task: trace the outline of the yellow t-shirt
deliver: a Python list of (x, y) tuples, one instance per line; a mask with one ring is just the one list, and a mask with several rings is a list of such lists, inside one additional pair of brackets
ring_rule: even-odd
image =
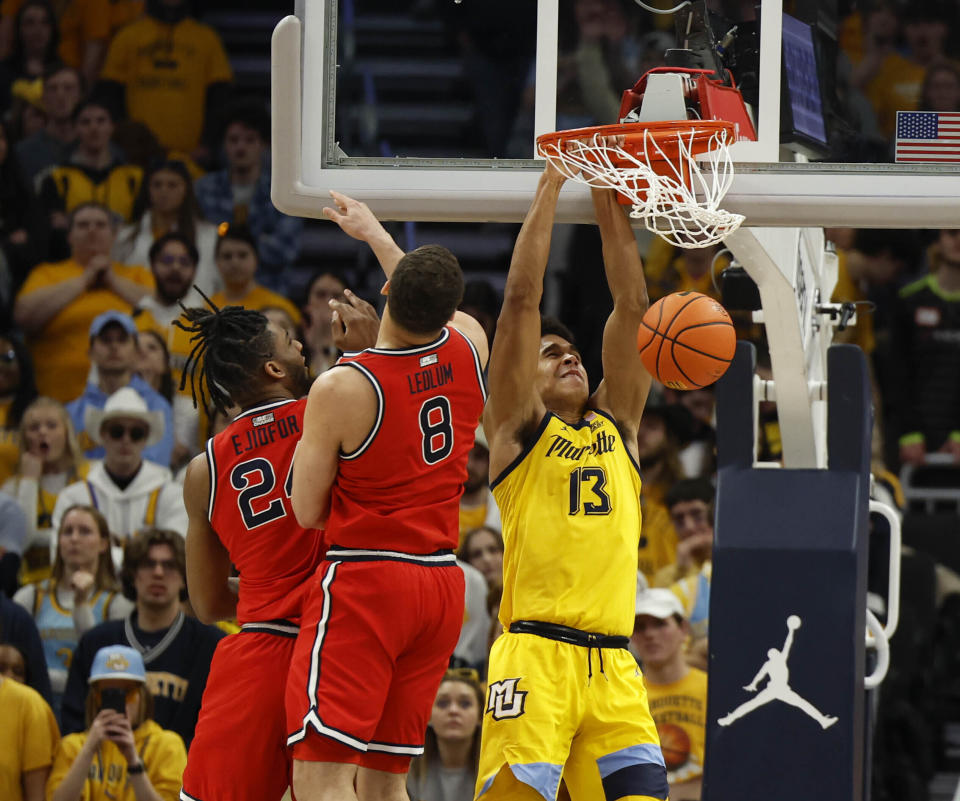
[(0, 402), (0, 486), (16, 473), (19, 460), (19, 435), (17, 429), (8, 428), (8, 417), (11, 401)]
[[(69, 66), (81, 69), (84, 46), (88, 40), (106, 40), (112, 33), (142, 15), (145, 0), (63, 0), (54, 4), (54, 10), (59, 18), (60, 43), (58, 53), (62, 61)], [(23, 5), (23, 0), (3, 0), (0, 4), (0, 15), (14, 17)]]
[(889, 138), (894, 137), (896, 126), (896, 112), (917, 110), (926, 68), (896, 53), (891, 53), (883, 61), (877, 73), (867, 86), (865, 93), (876, 113), (878, 125), (883, 135)]
[[(186, 749), (180, 736), (173, 731), (165, 730), (152, 720), (147, 720), (134, 730), (134, 741), (146, 770), (146, 775), (157, 794), (165, 801), (177, 801), (186, 764)], [(104, 739), (93, 759), (79, 801), (136, 801), (134, 790), (127, 778), (127, 763), (116, 744)], [(51, 801), (55, 789), (62, 781), (87, 738), (86, 732), (67, 735), (60, 744), (47, 785), (46, 799)]]
[(21, 778), (23, 773), (51, 766), (60, 738), (60, 733), (52, 711), (41, 695), (31, 688), (8, 678), (0, 677), (0, 756), (0, 797), (6, 801), (23, 801)]
[(221, 41), (214, 29), (189, 17), (171, 26), (147, 16), (129, 24), (118, 32), (109, 47), (101, 74), (102, 79), (125, 84), (128, 115), (144, 123), (155, 133), (163, 147), (192, 152), (199, 143), (204, 123), (206, 91), (211, 84), (233, 81), (232, 71)]
[(469, 531), (483, 526), (486, 520), (487, 514), (487, 504), (485, 503), (477, 506), (466, 508), (461, 506), (459, 512), (459, 524), (460, 544), (462, 545), (464, 535)]
[[(38, 332), (26, 338), (34, 362), (38, 392), (66, 403), (78, 397), (84, 391), (90, 366), (88, 355), (90, 325), (96, 316), (110, 309), (130, 313), (132, 308), (124, 299), (105, 288), (95, 288), (85, 292), (64, 307)], [(32, 270), (18, 294), (18, 298), (82, 275), (84, 268), (76, 261), (70, 259), (56, 263), (41, 263)], [(152, 291), (154, 287), (153, 275), (144, 267), (126, 265), (114, 262), (110, 267), (115, 273)]]
[[(843, 332), (835, 332), (834, 337), (835, 341), (858, 345), (868, 355), (872, 354), (876, 345), (873, 314), (865, 305), (859, 305), (857, 309), (857, 321), (855, 325), (849, 327)], [(853, 280), (850, 275), (847, 264), (847, 253), (843, 250), (838, 250), (838, 276), (831, 300), (835, 302), (852, 302), (866, 300), (866, 296)]]
[(650, 711), (657, 728), (670, 783), (686, 781), (701, 776), (703, 771), (707, 690), (707, 673), (696, 668), (690, 668), (686, 676), (677, 682), (665, 685), (654, 685), (645, 675), (645, 681)]
[(654, 582), (657, 572), (666, 566), (674, 563), (676, 559), (676, 533), (665, 504), (651, 489), (650, 494), (645, 490), (641, 497), (642, 521), (641, 535), (638, 553), (638, 568), (651, 586), (657, 586)]
[(240, 305), (248, 309), (259, 310), (270, 307), (278, 307), (284, 309), (297, 326), (301, 321), (301, 314), (295, 305), (283, 296), (259, 285), (254, 285), (242, 300), (227, 300), (226, 295), (221, 291), (212, 296), (211, 300), (217, 306), (221, 308), (228, 305)]
[(637, 571), (637, 553), (641, 519), (639, 470), (622, 441), (619, 429), (609, 415), (589, 411), (578, 425), (569, 424), (548, 411), (522, 457), (495, 480), (491, 487), (502, 516), (504, 545), (503, 564), (504, 585), (499, 617), (506, 630), (511, 622), (523, 619), (555, 623), (601, 634), (629, 636), (633, 630)]

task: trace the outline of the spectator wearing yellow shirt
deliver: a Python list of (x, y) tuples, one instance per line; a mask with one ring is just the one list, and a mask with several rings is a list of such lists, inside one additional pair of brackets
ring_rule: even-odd
[(178, 150), (197, 156), (206, 117), (226, 100), (233, 74), (220, 37), (213, 28), (190, 17), (187, 0), (146, 0), (146, 15), (120, 30), (109, 46), (101, 75), (101, 85), (125, 105), (127, 117), (147, 123), (165, 148)]
[[(162, 728), (152, 720), (153, 699), (146, 685), (146, 673), (142, 656), (136, 649), (120, 645), (109, 645), (96, 652), (91, 670), (86, 706), (87, 731), (68, 735), (60, 744), (47, 785), (47, 801), (135, 801), (149, 799), (178, 800), (186, 755), (184, 743), (177, 733)], [(110, 694), (119, 696), (117, 709)]]
[(52, 711), (41, 695), (31, 688), (12, 679), (0, 675), (0, 706), (4, 723), (0, 727), (0, 797), (8, 801), (42, 801), (46, 782), (60, 738), (59, 731)]
[(298, 326), (301, 320), (301, 313), (294, 304), (284, 297), (258, 284), (255, 280), (258, 264), (257, 243), (247, 226), (230, 225), (222, 234), (216, 245), (215, 254), (216, 265), (224, 286), (223, 290), (212, 296), (213, 303), (219, 307), (233, 305), (259, 311), (265, 307), (278, 307), (284, 309)]
[(668, 589), (646, 589), (637, 593), (634, 632), (630, 640), (641, 661), (650, 711), (658, 731), (670, 788), (669, 798), (673, 801), (689, 801), (700, 799), (705, 746), (707, 675), (704, 671), (688, 666), (684, 656), (684, 644), (689, 628), (680, 601)]
[(108, 209), (96, 203), (83, 203), (69, 215), (67, 237), (71, 255), (66, 261), (41, 264), (34, 268), (21, 289), (14, 305), (14, 319), (27, 336), (27, 344), (34, 361), (38, 392), (65, 403), (80, 395), (85, 387), (90, 366), (88, 353), (90, 325), (95, 317), (109, 309), (129, 313), (134, 305), (155, 287), (152, 276), (146, 268), (111, 262), (110, 255), (116, 233), (114, 218)]
[[(853, 82), (856, 87), (862, 89), (875, 109), (881, 132), (891, 138), (895, 131), (897, 111), (917, 110), (927, 67), (948, 60), (944, 49), (949, 32), (949, 8), (932, 2), (917, 2), (904, 5), (901, 20), (896, 21), (896, 8), (889, 4), (882, 4), (868, 14), (863, 37), (863, 59), (854, 67)], [(901, 30), (906, 47), (902, 53), (896, 49), (896, 36)]]

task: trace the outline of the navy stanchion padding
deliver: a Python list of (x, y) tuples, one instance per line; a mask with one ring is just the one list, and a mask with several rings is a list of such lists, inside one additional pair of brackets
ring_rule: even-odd
[(864, 783), (864, 646), (871, 408), (866, 366), (862, 352), (853, 346), (833, 346), (828, 355), (828, 469), (753, 468), (753, 346), (740, 342), (732, 367), (718, 385), (718, 484), (710, 611), (709, 693), (704, 796), (705, 801), (772, 799), (783, 801), (861, 801)]

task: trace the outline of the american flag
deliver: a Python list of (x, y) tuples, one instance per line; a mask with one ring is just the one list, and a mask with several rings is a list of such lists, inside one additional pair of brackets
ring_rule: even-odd
[(960, 163), (960, 113), (924, 112), (913, 112), (897, 111), (895, 159), (898, 163), (944, 162), (949, 163)]

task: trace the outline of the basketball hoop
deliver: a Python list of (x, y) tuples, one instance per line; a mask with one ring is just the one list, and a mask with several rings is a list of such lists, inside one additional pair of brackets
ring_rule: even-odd
[[(679, 248), (703, 247), (720, 241), (739, 227), (745, 217), (721, 209), (719, 205), (731, 184), (734, 173), (729, 147), (736, 139), (734, 123), (720, 120), (676, 120), (604, 125), (548, 133), (537, 137), (537, 154), (548, 159), (569, 178), (595, 188), (610, 188), (617, 191), (623, 203), (632, 206), (631, 217), (643, 220), (646, 228)], [(702, 168), (696, 160), (703, 155), (705, 164)]]

